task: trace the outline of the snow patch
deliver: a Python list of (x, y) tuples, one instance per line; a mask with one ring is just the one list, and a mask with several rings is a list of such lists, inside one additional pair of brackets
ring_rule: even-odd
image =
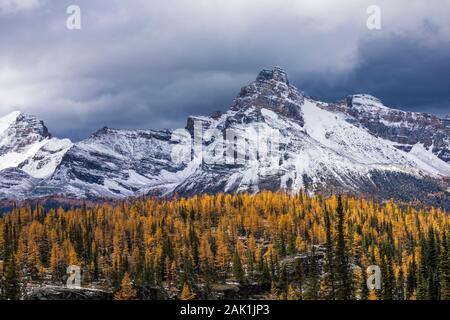
[(432, 153), (433, 146), (427, 148), (422, 144), (417, 142), (412, 148), (409, 153), (411, 157), (417, 162), (421, 162), (422, 166), (427, 169), (427, 171), (446, 176), (450, 176), (450, 164), (445, 162)]
[(8, 129), (16, 120), (21, 113), (22, 112), (16, 111), (15, 112), (11, 112), (11, 113), (1, 118), (0, 119), (0, 135)]

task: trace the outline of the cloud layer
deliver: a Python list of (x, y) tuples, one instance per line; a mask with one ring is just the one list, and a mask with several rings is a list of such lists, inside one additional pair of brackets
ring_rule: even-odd
[[(289, 0), (181, 0), (153, 1), (137, 0), (58, 1), (32, 0), (0, 0), (0, 115), (16, 109), (38, 115), (44, 119), (54, 134), (79, 139), (103, 126), (126, 128), (182, 127), (188, 114), (208, 114), (215, 110), (225, 110), (243, 85), (253, 80), (261, 68), (280, 65), (288, 71), (292, 83), (308, 94), (332, 101), (351, 93), (364, 92), (376, 95), (389, 105), (408, 110), (431, 112), (441, 115), (450, 112), (450, 23), (448, 16), (450, 1), (444, 0), (431, 2), (424, 0), (377, 1), (382, 11), (382, 30), (371, 31), (366, 28), (366, 9), (373, 1), (350, 0), (341, 2), (330, 0), (309, 1)], [(82, 12), (82, 29), (74, 32), (66, 28), (66, 8), (72, 4), (80, 5)]]

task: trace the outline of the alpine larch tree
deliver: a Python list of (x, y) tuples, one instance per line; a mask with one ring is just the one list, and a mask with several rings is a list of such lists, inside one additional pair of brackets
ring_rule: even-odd
[[(126, 201), (113, 205), (80, 206), (69, 209), (45, 209), (41, 206), (17, 206), (0, 218), (0, 294), (2, 299), (22, 299), (34, 284), (65, 285), (66, 269), (70, 264), (81, 267), (83, 285), (113, 290), (117, 299), (135, 299), (141, 287), (157, 287), (166, 292), (169, 297), (181, 299), (205, 299), (213, 296), (217, 287), (233, 283), (239, 287), (251, 286), (259, 290), (259, 297), (279, 299), (450, 299), (450, 289), (449, 216), (443, 210), (434, 208), (425, 209), (391, 201), (381, 204), (375, 201), (349, 196), (311, 196), (305, 193), (293, 194), (266, 191), (255, 194), (223, 194), (195, 196), (188, 198), (176, 197), (172, 199), (142, 198)], [(365, 285), (367, 279), (366, 268), (371, 265), (378, 265), (382, 271), (382, 290), (369, 290)]]

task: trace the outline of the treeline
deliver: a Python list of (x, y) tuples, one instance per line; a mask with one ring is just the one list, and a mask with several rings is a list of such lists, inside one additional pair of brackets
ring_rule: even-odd
[[(124, 202), (114, 207), (107, 204), (93, 208), (82, 207), (70, 210), (22, 207), (14, 209), (0, 219), (0, 294), (2, 299), (21, 299), (31, 285), (47, 282), (63, 285), (67, 276), (66, 269), (69, 265), (79, 265), (82, 270), (82, 284), (103, 286), (115, 291), (116, 299), (132, 299), (136, 297), (136, 288), (146, 286), (160, 287), (169, 292), (171, 297), (182, 299), (211, 298), (215, 285), (238, 281), (242, 285), (256, 285), (265, 290), (266, 299), (450, 299), (449, 216), (438, 208), (426, 210), (400, 206), (393, 202), (382, 204), (351, 197), (329, 197), (263, 192), (257, 195), (241, 194), (233, 195), (217, 194), (167, 200), (150, 198)], [(369, 290), (366, 284), (369, 275), (365, 270), (372, 265), (380, 266), (382, 278), (380, 290)]]

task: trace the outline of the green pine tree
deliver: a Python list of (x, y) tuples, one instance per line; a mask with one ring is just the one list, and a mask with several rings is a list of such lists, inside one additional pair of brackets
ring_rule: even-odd
[(234, 277), (239, 283), (243, 283), (245, 278), (245, 273), (242, 266), (241, 260), (239, 256), (239, 254), (236, 249), (233, 256), (233, 269), (232, 267)]
[(298, 288), (298, 299), (302, 299), (303, 297), (304, 284), (305, 280), (304, 272), (303, 268), (302, 261), (301, 259), (296, 259), (294, 275), (294, 280), (296, 281)]
[(259, 261), (258, 268), (258, 275), (259, 273), (258, 280), (258, 284), (263, 287), (268, 287), (269, 289), (272, 282), (267, 260), (262, 257), (261, 257)]
[(360, 299), (363, 300), (367, 300), (369, 296), (369, 289), (367, 285), (367, 273), (365, 269), (364, 268), (361, 270), (362, 276), (360, 287)]
[(428, 281), (427, 283), (428, 275), (428, 248), (426, 244), (425, 238), (421, 234), (420, 245), (421, 249), (421, 253), (419, 265), (417, 273), (417, 300), (427, 300), (429, 295), (428, 290)]
[(382, 286), (382, 300), (394, 300), (395, 282), (395, 278), (393, 269), (393, 265), (392, 256), (389, 250), (386, 251), (382, 258), (382, 265), (381, 269), (383, 277)]
[(428, 295), (427, 300), (435, 300), (439, 299), (440, 284), (439, 277), (439, 269), (438, 271), (439, 263), (439, 256), (438, 245), (436, 241), (434, 230), (430, 227), (428, 238), (428, 262), (427, 260), (428, 268)]
[(5, 267), (5, 276), (3, 286), (3, 295), (5, 299), (10, 300), (20, 300), (20, 285), (17, 274), (14, 255), (12, 253), (9, 258)]
[(324, 279), (324, 298), (331, 300), (335, 300), (336, 289), (334, 263), (334, 255), (333, 244), (332, 229), (331, 225), (330, 216), (325, 208), (324, 214), (326, 233), (325, 255), (324, 274), (325, 272)]
[(441, 282), (440, 280), (441, 288), (440, 286), (441, 292), (441, 300), (450, 300), (450, 262), (449, 247), (449, 243), (445, 231), (442, 237), (442, 245), (440, 261), (440, 268)]
[(336, 257), (335, 261), (336, 269), (336, 298), (339, 300), (347, 300), (352, 299), (353, 286), (352, 281), (353, 276), (350, 268), (349, 261), (349, 256), (346, 244), (344, 227), (345, 221), (345, 214), (342, 201), (342, 197), (339, 195), (338, 199), (338, 203), (336, 211), (338, 221), (337, 228), (337, 238)]
[(416, 290), (417, 286), (417, 268), (415, 260), (415, 256), (413, 254), (412, 260), (409, 264), (408, 269), (408, 273), (406, 281), (406, 299), (411, 299), (413, 296)]
[(316, 254), (314, 246), (310, 254), (309, 258), (308, 269), (308, 273), (306, 287), (305, 297), (310, 300), (315, 300), (319, 299), (320, 289), (320, 272)]

